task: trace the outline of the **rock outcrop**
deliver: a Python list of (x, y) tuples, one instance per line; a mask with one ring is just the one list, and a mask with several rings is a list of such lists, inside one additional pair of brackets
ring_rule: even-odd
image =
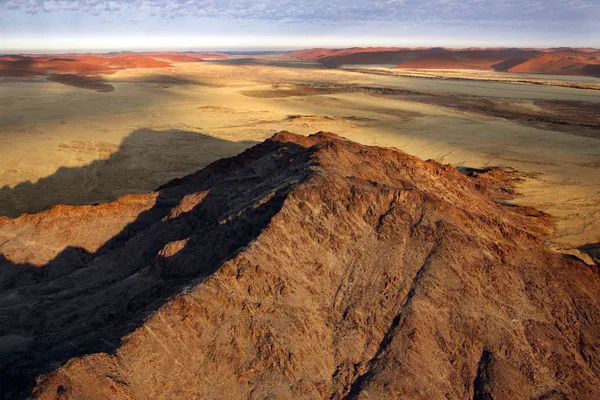
[(0, 385), (5, 398), (68, 399), (318, 399), (453, 398), (496, 399), (600, 399), (600, 281), (598, 269), (549, 250), (543, 241), (553, 230), (549, 217), (530, 209), (506, 205), (500, 199), (508, 192), (499, 176), (483, 171), (467, 174), (433, 161), (422, 161), (397, 150), (363, 146), (325, 132), (306, 137), (283, 132), (237, 156), (215, 162), (203, 170), (170, 183), (151, 194), (130, 196), (105, 205), (76, 207), (58, 206), (44, 212), (0, 221)]

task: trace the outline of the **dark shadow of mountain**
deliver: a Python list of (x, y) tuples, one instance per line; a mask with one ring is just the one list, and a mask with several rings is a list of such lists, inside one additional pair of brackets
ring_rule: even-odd
[(595, 242), (597, 243), (589, 243), (578, 247), (579, 250), (589, 255), (594, 262), (598, 265), (600, 265), (600, 242)]
[[(27, 398), (35, 383), (35, 378), (62, 365), (71, 358), (101, 352), (114, 353), (123, 337), (140, 327), (148, 316), (161, 307), (171, 297), (197, 284), (215, 272), (223, 262), (233, 258), (256, 238), (280, 209), (294, 182), (308, 174), (308, 152), (300, 145), (266, 141), (236, 157), (217, 161), (201, 171), (173, 181), (159, 189), (156, 203), (94, 253), (69, 246), (44, 267), (11, 263), (4, 255), (0, 255), (0, 399)], [(102, 229), (94, 224), (90, 229)]]
[(586, 65), (583, 67), (583, 71), (585, 75), (600, 78), (600, 64), (589, 64), (591, 65)]
[(33, 76), (41, 75), (41, 73), (33, 68), (35, 63), (35, 59), (26, 56), (14, 55), (4, 55), (0, 57), (0, 77), (10, 77), (15, 78)]
[[(17, 217), (23, 213), (35, 213), (46, 209), (55, 204), (79, 205), (101, 203), (115, 200), (120, 196), (127, 193), (146, 193), (171, 180), (193, 172), (220, 158), (236, 155), (256, 142), (233, 142), (220, 139), (195, 132), (171, 129), (160, 131), (142, 128), (134, 131), (122, 141), (116, 152), (109, 155), (107, 159), (93, 161), (88, 165), (80, 167), (61, 167), (52, 175), (41, 179), (34, 183), (28, 181), (20, 183), (13, 187), (5, 186), (0, 188), (0, 216)], [(115, 145), (98, 141), (71, 141), (61, 143), (56, 151), (62, 152), (87, 154), (109, 153)]]
[(211, 63), (228, 65), (239, 66), (269, 66), (290, 68), (311, 69), (322, 69), (323, 67), (321, 64), (313, 61), (309, 61), (291, 58), (272, 58), (250, 57), (245, 57), (241, 58), (236, 58), (212, 60), (210, 61)]
[(151, 74), (145, 74), (138, 76), (130, 76), (111, 79), (113, 83), (119, 83), (150, 84), (155, 84), (165, 88), (180, 85), (187, 85), (209, 87), (222, 87), (222, 85), (206, 79), (201, 79), (195, 76), (191, 77), (184, 74), (155, 73)]
[(115, 91), (115, 87), (110, 84), (101, 76), (89, 76), (73, 74), (50, 74), (47, 79), (50, 81), (63, 84), (63, 85), (80, 88), (91, 90), (98, 92), (111, 92)]
[(507, 72), (509, 69), (526, 62), (529, 61), (529, 58), (512, 58), (514, 59), (509, 59), (493, 65), (490, 67), (492, 68), (497, 72)]

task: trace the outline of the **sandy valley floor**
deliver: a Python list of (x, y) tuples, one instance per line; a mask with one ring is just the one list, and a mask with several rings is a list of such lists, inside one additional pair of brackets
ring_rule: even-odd
[[(80, 204), (110, 201), (125, 193), (150, 191), (171, 179), (190, 173), (221, 157), (233, 155), (281, 130), (307, 134), (319, 131), (331, 131), (366, 144), (392, 146), (422, 158), (468, 167), (507, 166), (523, 172), (528, 178), (521, 183), (516, 203), (534, 206), (559, 218), (559, 231), (554, 241), (558, 247), (574, 247), (600, 241), (600, 91), (580, 88), (506, 83), (497, 81), (432, 79), (323, 68), (308, 61), (243, 60), (179, 64), (172, 68), (125, 70), (103, 78), (116, 90), (100, 92), (48, 81), (42, 78), (0, 78), (0, 215), (15, 217), (24, 212), (36, 212), (57, 203)], [(596, 84), (585, 77), (584, 84)]]

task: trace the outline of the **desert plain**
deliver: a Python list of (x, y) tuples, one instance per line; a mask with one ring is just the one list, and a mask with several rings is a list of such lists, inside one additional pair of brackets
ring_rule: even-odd
[(555, 217), (558, 229), (549, 242), (554, 248), (586, 258), (576, 250), (600, 241), (600, 83), (599, 77), (549, 76), (467, 70), (394, 70), (373, 65), (329, 68), (318, 62), (277, 55), (252, 55), (193, 62), (174, 62), (168, 67), (126, 69), (81, 80), (68, 80), (36, 76), (0, 77), (0, 216), (12, 217), (42, 211), (56, 204), (92, 204), (113, 201), (123, 194), (148, 192), (173, 179), (189, 174), (222, 157), (232, 156), (282, 130), (308, 135), (320, 131), (332, 132), (362, 144), (394, 147), (413, 155), (470, 170), (500, 167), (519, 176), (515, 194), (511, 193), (510, 203), (534, 207)]

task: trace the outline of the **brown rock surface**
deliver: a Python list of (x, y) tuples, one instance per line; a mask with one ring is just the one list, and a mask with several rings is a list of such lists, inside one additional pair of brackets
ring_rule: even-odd
[[(600, 398), (600, 281), (598, 269), (549, 250), (543, 241), (552, 230), (549, 218), (533, 210), (502, 205), (511, 173), (476, 171), (462, 174), (452, 167), (418, 159), (397, 150), (363, 146), (324, 132), (308, 137), (283, 132), (235, 157), (215, 162), (203, 170), (163, 186), (156, 193), (125, 198), (99, 207), (57, 207), (38, 214), (0, 220), (0, 297), (1, 389), (6, 398), (25, 397), (39, 374), (32, 397), (42, 399), (248, 398), (252, 399), (381, 398)], [(49, 234), (53, 229), (65, 233), (58, 239)], [(27, 248), (50, 248), (45, 255)], [(49, 260), (42, 268), (36, 266), (44, 256)], [(64, 226), (70, 217), (74, 227)]]

